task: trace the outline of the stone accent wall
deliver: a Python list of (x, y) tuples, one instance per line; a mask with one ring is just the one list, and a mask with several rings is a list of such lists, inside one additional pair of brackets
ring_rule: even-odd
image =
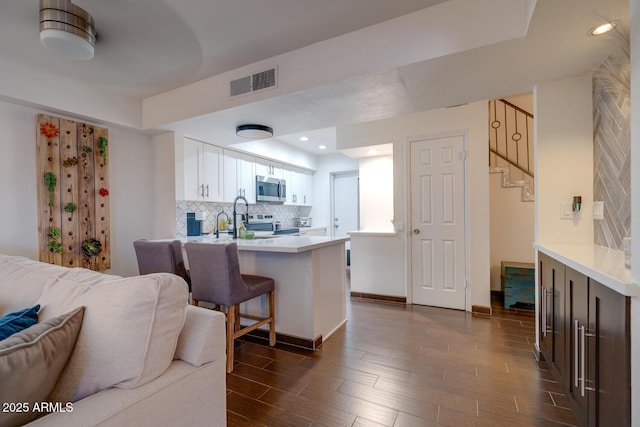
[(594, 220), (594, 244), (622, 250), (623, 238), (631, 235), (630, 172), (630, 96), (628, 88), (617, 79), (607, 77), (611, 69), (619, 68), (619, 59), (608, 58), (594, 74), (593, 85), (594, 131), (594, 201), (604, 201), (604, 220)]

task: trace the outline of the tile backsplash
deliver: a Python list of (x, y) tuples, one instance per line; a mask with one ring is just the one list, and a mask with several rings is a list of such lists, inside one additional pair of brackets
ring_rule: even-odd
[[(620, 78), (610, 77), (617, 72), (622, 73), (627, 68), (621, 65), (621, 57), (609, 57), (594, 74), (593, 85), (594, 152), (594, 200), (604, 202), (604, 219), (594, 221), (594, 244), (622, 250), (624, 238), (630, 236), (631, 228), (631, 202), (630, 179), (631, 162), (630, 143), (630, 95), (628, 85), (622, 84), (625, 74)], [(627, 62), (628, 68), (628, 58), (624, 58)]]
[[(187, 232), (186, 221), (186, 212), (204, 212), (206, 217), (202, 227), (202, 232), (213, 232), (216, 217), (219, 212), (225, 211), (230, 217), (233, 211), (233, 203), (211, 202), (176, 201), (176, 229), (178, 237), (186, 237)], [(293, 218), (303, 216), (309, 216), (310, 207), (303, 207), (283, 205), (259, 204), (251, 204), (249, 207), (249, 214), (274, 214), (274, 219), (282, 223), (283, 228), (293, 227)], [(244, 206), (237, 206), (238, 213), (244, 213)]]

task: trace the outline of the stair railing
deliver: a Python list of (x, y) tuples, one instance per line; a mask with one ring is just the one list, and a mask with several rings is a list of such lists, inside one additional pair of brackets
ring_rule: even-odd
[(489, 122), (490, 126), (489, 145), (489, 161), (490, 167), (492, 162), (491, 155), (495, 155), (533, 178), (534, 172), (532, 163), (533, 153), (533, 144), (530, 135), (533, 131), (533, 114), (503, 99), (489, 100)]

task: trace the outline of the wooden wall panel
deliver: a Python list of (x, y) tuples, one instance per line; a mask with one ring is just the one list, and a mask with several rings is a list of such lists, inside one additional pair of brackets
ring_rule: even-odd
[[(94, 166), (95, 147), (94, 142), (93, 127), (82, 123), (78, 123), (78, 145), (81, 150), (84, 146), (91, 147), (91, 152), (86, 161), (79, 165), (79, 192), (82, 202), (79, 208), (79, 232), (82, 242), (95, 236), (95, 215)], [(92, 269), (96, 268), (95, 258), (83, 256), (82, 263), (82, 267)]]
[[(38, 202), (39, 212), (38, 211), (39, 223), (40, 247), (39, 254), (40, 260), (54, 264), (62, 265), (62, 256), (49, 246), (50, 239), (49, 234), (53, 227), (59, 230), (61, 226), (61, 216), (59, 182), (60, 169), (59, 152), (59, 144), (60, 140), (59, 135), (49, 138), (45, 137), (40, 130), (42, 125), (49, 123), (59, 128), (59, 119), (50, 116), (40, 115), (37, 124), (37, 151), (38, 163), (37, 174)], [(48, 190), (45, 176), (50, 173), (53, 174), (57, 182), (53, 194)]]
[[(95, 181), (95, 196), (96, 200), (95, 207), (95, 238), (101, 242), (103, 248), (109, 247), (110, 234), (109, 205), (110, 196), (108, 194), (109, 189), (108, 156), (108, 131), (104, 128), (94, 127), (94, 142), (95, 152), (94, 159)], [(110, 255), (108, 251), (103, 251), (100, 255), (96, 257), (96, 266), (98, 270), (102, 270), (110, 268)]]
[[(102, 138), (108, 142), (108, 129), (45, 115), (39, 115), (37, 123), (37, 153), (40, 260), (69, 267), (82, 267), (98, 270), (110, 269), (110, 256), (109, 197), (100, 195), (100, 189), (109, 189), (108, 158), (108, 150), (101, 154), (97, 138)], [(86, 256), (82, 250), (82, 242), (92, 238), (97, 239), (102, 245), (102, 251), (96, 256)], [(57, 227), (62, 233), (55, 241), (61, 244), (59, 253), (51, 247), (49, 233), (52, 227)], [(52, 200), (45, 181), (45, 173), (52, 173), (57, 178)], [(41, 130), (41, 125), (49, 123), (59, 130), (58, 136), (46, 135)], [(75, 210), (71, 209), (71, 204), (75, 205)], [(50, 200), (54, 201), (50, 207)]]
[[(78, 222), (78, 214), (77, 207), (79, 199), (77, 182), (78, 178), (78, 165), (79, 161), (77, 147), (77, 127), (74, 121), (66, 120), (60, 120), (60, 148), (62, 168), (61, 169), (61, 186), (62, 226), (61, 226), (64, 245), (63, 250), (63, 265), (69, 267), (77, 267), (81, 266), (80, 242), (77, 234)], [(72, 205), (76, 205), (76, 210), (72, 212), (67, 211)]]

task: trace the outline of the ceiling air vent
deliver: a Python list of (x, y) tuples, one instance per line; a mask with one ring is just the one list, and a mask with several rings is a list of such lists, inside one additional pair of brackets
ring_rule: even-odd
[(268, 70), (248, 76), (234, 80), (230, 82), (230, 96), (233, 97), (269, 88), (276, 86), (276, 69), (273, 68)]

